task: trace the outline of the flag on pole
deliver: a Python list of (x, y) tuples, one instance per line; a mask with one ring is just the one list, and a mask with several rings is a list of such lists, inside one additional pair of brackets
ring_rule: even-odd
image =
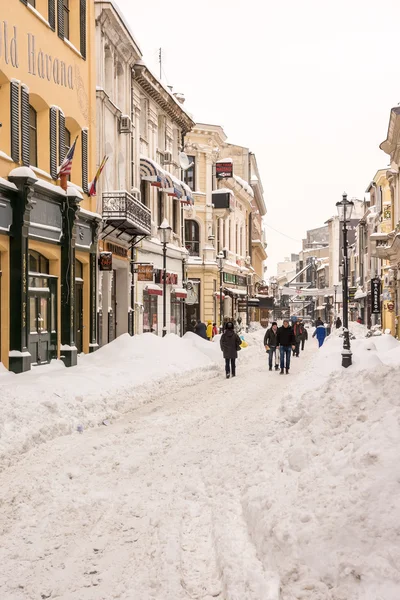
[(89, 196), (96, 196), (96, 188), (98, 180), (103, 169), (108, 159), (108, 156), (104, 156), (104, 157), (98, 169), (92, 182), (89, 184), (88, 189)]
[(58, 177), (69, 175), (71, 174), (72, 167), (72, 163), (77, 142), (78, 136), (77, 136), (74, 142), (68, 151), (67, 155), (65, 157), (59, 169)]

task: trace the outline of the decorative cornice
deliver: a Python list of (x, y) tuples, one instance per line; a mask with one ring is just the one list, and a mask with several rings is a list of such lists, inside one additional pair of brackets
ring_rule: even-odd
[(135, 64), (133, 70), (135, 80), (148, 95), (169, 115), (171, 119), (181, 127), (183, 134), (185, 134), (191, 130), (195, 123), (178, 102), (151, 73), (144, 64)]

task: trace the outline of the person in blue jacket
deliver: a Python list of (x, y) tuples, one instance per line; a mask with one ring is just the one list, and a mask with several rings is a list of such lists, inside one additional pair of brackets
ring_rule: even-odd
[(312, 337), (316, 337), (318, 341), (319, 346), (320, 348), (323, 344), (325, 340), (326, 336), (326, 329), (323, 323), (320, 320), (316, 322), (316, 328), (314, 332)]

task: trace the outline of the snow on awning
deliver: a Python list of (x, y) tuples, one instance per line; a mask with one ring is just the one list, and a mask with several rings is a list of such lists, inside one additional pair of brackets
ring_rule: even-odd
[(161, 296), (163, 295), (163, 291), (161, 287), (155, 284), (148, 284), (145, 289), (145, 291), (147, 291), (149, 295), (157, 295)]
[(230, 296), (247, 296), (247, 291), (243, 290), (236, 289), (230, 288), (224, 288), (225, 293), (229, 295)]
[(171, 293), (177, 298), (187, 298), (187, 291), (183, 288), (176, 287), (171, 290)]
[(184, 193), (183, 186), (182, 188), (182, 183), (179, 179), (172, 175), (171, 174), (171, 178), (173, 183), (174, 192), (168, 195), (170, 195), (176, 197), (179, 199), (183, 198)]
[(194, 204), (194, 200), (191, 188), (186, 184), (187, 183), (182, 182), (183, 192), (184, 190), (184, 195), (181, 200), (182, 203), (191, 205)]
[(168, 184), (167, 180), (165, 176), (165, 172), (160, 165), (151, 159), (142, 155), (140, 158), (140, 173), (141, 179), (145, 181), (149, 181), (151, 185), (165, 189), (168, 188)]

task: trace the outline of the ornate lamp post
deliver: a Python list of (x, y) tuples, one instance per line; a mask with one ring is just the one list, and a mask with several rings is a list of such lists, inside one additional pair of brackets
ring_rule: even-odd
[(167, 331), (166, 322), (166, 290), (167, 278), (166, 265), (167, 249), (167, 245), (171, 240), (172, 229), (169, 225), (167, 219), (164, 219), (160, 226), (158, 228), (160, 235), (161, 240), (163, 247), (163, 321), (162, 338), (166, 335)]
[(351, 216), (354, 205), (352, 201), (347, 201), (347, 194), (344, 193), (341, 202), (336, 203), (339, 219), (342, 224), (343, 242), (342, 282), (343, 304), (343, 328), (344, 332), (343, 337), (342, 366), (345, 368), (349, 367), (352, 363), (352, 355), (350, 343), (350, 339), (348, 325), (348, 248), (347, 225), (351, 219)]
[(223, 329), (223, 270), (225, 262), (225, 257), (224, 255), (221, 251), (217, 256), (216, 260), (218, 266), (220, 278), (220, 287), (219, 291), (220, 295), (220, 333), (222, 333)]

